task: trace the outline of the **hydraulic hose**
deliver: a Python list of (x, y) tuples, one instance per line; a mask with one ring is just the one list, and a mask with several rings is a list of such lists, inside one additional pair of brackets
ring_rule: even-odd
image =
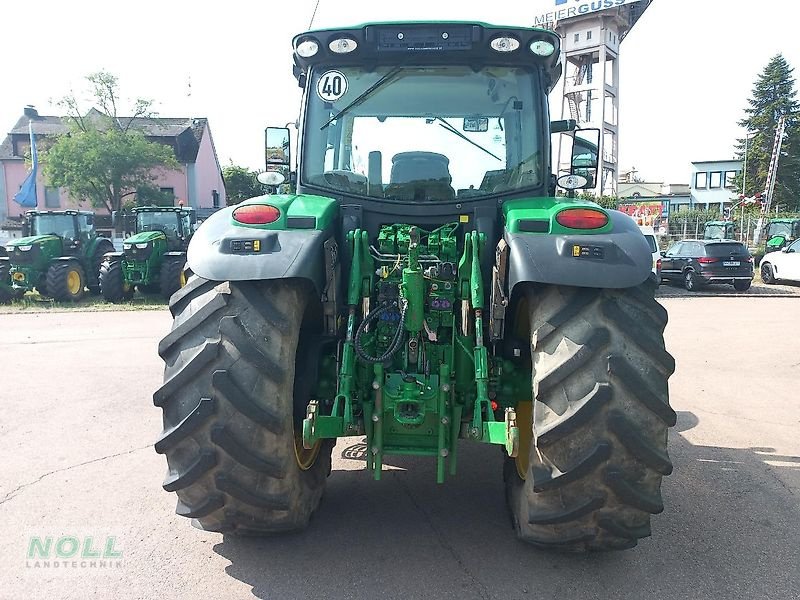
[(378, 319), (380, 315), (392, 308), (397, 307), (397, 302), (386, 302), (371, 311), (364, 319), (359, 326), (356, 332), (354, 342), (355, 351), (360, 359), (368, 363), (382, 363), (390, 359), (399, 349), (403, 340), (405, 317), (406, 317), (407, 303), (404, 301), (400, 307), (400, 320), (392, 342), (387, 350), (380, 356), (374, 357), (367, 354), (362, 345), (362, 336), (370, 322)]

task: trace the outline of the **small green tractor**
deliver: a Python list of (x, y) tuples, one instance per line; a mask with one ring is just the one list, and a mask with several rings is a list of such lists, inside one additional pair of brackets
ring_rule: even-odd
[(0, 280), (10, 281), (10, 291), (7, 284), (0, 293), (0, 300), (7, 302), (13, 298), (20, 297), (27, 291), (35, 289), (43, 296), (51, 297), (59, 301), (76, 301), (83, 297), (86, 287), (93, 293), (99, 293), (99, 270), (104, 254), (114, 249), (110, 240), (98, 236), (94, 226), (94, 214), (86, 211), (65, 210), (61, 211), (28, 211), (25, 215), (23, 225), (23, 237), (12, 241), (6, 247), (9, 260), (0, 263)]
[(136, 234), (123, 241), (123, 252), (111, 252), (106, 255), (100, 270), (100, 284), (103, 297), (112, 303), (130, 299), (136, 288), (144, 292), (157, 292), (167, 299), (185, 283), (184, 268), (186, 260), (186, 249), (194, 231), (195, 219), (194, 209), (180, 206), (149, 206), (134, 208)]
[[(458, 458), (461, 439), (502, 449), (507, 504), (518, 538), (538, 546), (573, 551), (625, 549), (650, 533), (650, 516), (662, 512), (661, 479), (672, 472), (666, 434), (677, 418), (668, 401), (668, 380), (676, 364), (663, 343), (667, 311), (655, 300), (650, 247), (630, 216), (575, 198), (575, 192), (609, 175), (598, 163), (599, 130), (578, 130), (574, 121), (549, 121), (548, 94), (562, 75), (558, 35), (542, 29), (497, 27), (481, 23), (378, 23), (307, 32), (294, 38), (294, 74), (304, 92), (298, 136), (299, 167), (291, 172), (289, 130), (267, 128), (265, 185), (295, 182), (295, 193), (260, 196), (216, 212), (195, 234), (188, 249), (189, 281), (169, 300), (174, 324), (157, 348), (165, 363), (163, 384), (152, 396), (163, 412), (163, 431), (154, 447), (169, 463), (163, 489), (178, 494), (177, 512), (205, 530), (243, 534), (268, 534), (303, 528), (321, 499), (337, 438), (359, 436), (365, 445), (365, 470), (378, 482), (397, 456), (431, 460), (438, 483), (471, 466)], [(571, 167), (555, 174), (551, 162), (551, 133), (572, 149)], [(369, 511), (369, 489), (362, 488), (360, 507)]]

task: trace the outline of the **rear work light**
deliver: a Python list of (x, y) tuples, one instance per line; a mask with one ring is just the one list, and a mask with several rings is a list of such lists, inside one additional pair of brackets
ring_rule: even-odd
[(319, 49), (319, 44), (315, 39), (311, 38), (307, 38), (299, 42), (295, 50), (300, 57), (306, 58), (310, 58), (316, 55)]
[(352, 39), (348, 38), (339, 38), (334, 40), (329, 43), (329, 48), (333, 53), (340, 54), (344, 54), (349, 53), (355, 50), (358, 45), (356, 41)]
[(493, 39), (490, 43), (490, 47), (497, 52), (512, 52), (519, 48), (520, 43), (516, 38), (505, 36), (501, 36)]
[(603, 212), (595, 209), (583, 208), (571, 208), (559, 212), (556, 216), (556, 222), (565, 227), (575, 229), (598, 229), (607, 225), (608, 221), (608, 216)]
[(233, 219), (240, 223), (252, 225), (257, 225), (273, 223), (279, 219), (281, 213), (275, 206), (260, 204), (249, 205), (241, 206), (235, 209), (232, 214)]

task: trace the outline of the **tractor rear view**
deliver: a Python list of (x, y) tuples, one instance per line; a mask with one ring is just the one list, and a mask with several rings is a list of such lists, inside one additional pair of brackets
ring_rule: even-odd
[(6, 246), (12, 297), (19, 297), (27, 291), (37, 290), (42, 296), (48, 296), (60, 301), (76, 301), (83, 297), (86, 287), (93, 293), (99, 293), (99, 268), (104, 254), (114, 249), (111, 240), (99, 237), (94, 227), (94, 214), (90, 212), (67, 210), (63, 211), (27, 211), (23, 227), (23, 237), (12, 241)]
[(123, 252), (111, 252), (106, 255), (100, 271), (100, 283), (103, 297), (112, 303), (130, 299), (136, 288), (143, 292), (157, 292), (167, 299), (185, 283), (184, 270), (186, 259), (186, 249), (194, 231), (195, 216), (192, 208), (165, 206), (134, 207), (136, 233), (123, 241)]
[[(650, 533), (650, 515), (662, 512), (661, 479), (673, 470), (667, 451), (667, 431), (677, 418), (668, 401), (668, 379), (675, 367), (662, 338), (668, 314), (655, 300), (650, 250), (632, 218), (573, 196), (598, 176), (598, 130), (576, 131), (574, 122), (548, 122), (547, 95), (561, 75), (559, 37), (545, 30), (459, 23), (383, 23), (304, 33), (294, 39), (295, 75), (304, 91), (297, 174), (291, 174), (289, 130), (267, 129), (267, 169), (261, 183), (277, 185), (291, 177), (298, 183), (296, 194), (261, 196), (215, 213), (194, 236), (187, 253), (192, 279), (170, 299), (174, 325), (158, 346), (165, 365), (163, 385), (153, 394), (165, 427), (154, 447), (169, 463), (164, 489), (178, 494), (177, 512), (207, 531), (264, 534), (304, 528), (322, 495), (336, 438), (359, 435), (366, 441), (366, 469), (377, 482), (392, 455), (418, 456), (434, 462), (439, 483), (472, 465), (458, 460), (460, 439), (502, 448), (507, 503), (518, 538), (538, 546), (573, 551), (625, 549)], [(550, 131), (559, 131), (573, 147), (572, 169), (557, 180), (550, 161)], [(556, 197), (556, 180), (568, 193)]]

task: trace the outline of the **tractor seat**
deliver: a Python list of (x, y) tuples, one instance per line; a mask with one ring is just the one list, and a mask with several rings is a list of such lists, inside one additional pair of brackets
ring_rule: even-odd
[(389, 184), (386, 189), (385, 196), (401, 200), (422, 200), (443, 201), (455, 199), (455, 193), (451, 185), (452, 179), (449, 170), (449, 159), (444, 155), (432, 152), (416, 151), (397, 153), (392, 159), (392, 165)]

